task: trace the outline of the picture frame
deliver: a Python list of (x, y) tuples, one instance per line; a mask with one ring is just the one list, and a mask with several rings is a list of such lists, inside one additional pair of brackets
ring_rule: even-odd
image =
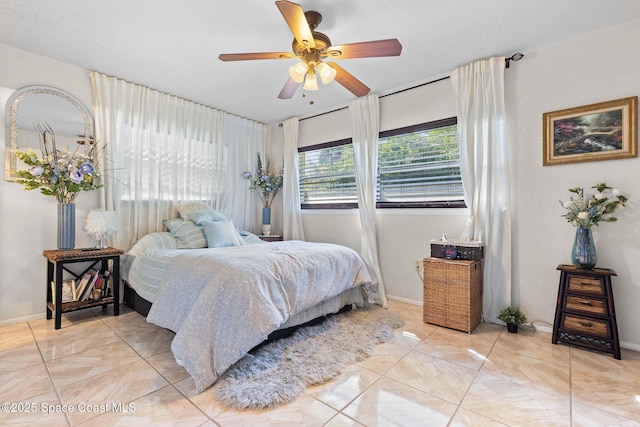
[(620, 159), (637, 157), (637, 103), (638, 97), (636, 96), (556, 111), (543, 114), (543, 166), (573, 163)]
[[(62, 285), (62, 303), (77, 301), (77, 295), (76, 282), (73, 278), (68, 280), (63, 280)], [(55, 305), (56, 297), (56, 291), (55, 282), (51, 281), (52, 293), (52, 300)]]

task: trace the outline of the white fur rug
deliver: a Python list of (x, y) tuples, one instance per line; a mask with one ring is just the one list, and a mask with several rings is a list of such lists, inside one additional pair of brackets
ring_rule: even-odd
[(212, 388), (215, 397), (223, 404), (235, 409), (252, 409), (273, 407), (294, 401), (307, 386), (319, 384), (338, 376), (346, 366), (365, 359), (374, 353), (376, 344), (386, 342), (393, 338), (394, 330), (404, 323), (398, 314), (374, 305), (366, 309), (355, 309), (342, 314), (330, 316), (321, 324), (300, 328), (291, 336), (265, 345), (252, 354), (248, 354), (225, 372)]

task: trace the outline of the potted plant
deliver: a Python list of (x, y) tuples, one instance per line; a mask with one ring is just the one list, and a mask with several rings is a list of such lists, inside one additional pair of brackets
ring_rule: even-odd
[(507, 328), (510, 333), (517, 333), (518, 326), (524, 324), (527, 320), (525, 314), (521, 311), (519, 307), (513, 306), (509, 306), (500, 311), (497, 318), (507, 324)]

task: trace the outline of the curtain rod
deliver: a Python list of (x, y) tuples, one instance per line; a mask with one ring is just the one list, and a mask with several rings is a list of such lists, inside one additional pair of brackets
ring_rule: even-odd
[[(450, 76), (446, 76), (444, 77), (427, 82), (423, 83), (417, 85), (380, 96), (382, 98), (418, 88), (439, 82), (445, 80), (450, 79)], [(518, 61), (525, 56), (521, 53), (516, 53), (511, 56), (506, 58), (505, 59), (505, 68), (510, 68), (510, 61)], [(343, 110), (349, 108), (346, 106), (329, 111), (321, 113), (311, 116), (300, 119), (300, 121), (318, 117), (324, 115)], [(283, 127), (283, 123), (279, 123), (279, 127)]]

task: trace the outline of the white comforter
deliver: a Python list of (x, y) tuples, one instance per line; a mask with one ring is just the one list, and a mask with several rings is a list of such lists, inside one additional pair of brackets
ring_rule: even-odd
[(359, 286), (372, 291), (371, 280), (364, 262), (356, 252), (345, 247), (331, 244), (288, 241), (261, 245), (257, 244), (226, 248), (191, 251), (175, 257), (167, 271), (164, 285), (159, 289), (147, 320), (176, 333), (171, 347), (176, 359), (193, 378), (198, 392), (207, 388), (228, 368), (280, 326), (291, 316), (339, 294), (348, 289)]

